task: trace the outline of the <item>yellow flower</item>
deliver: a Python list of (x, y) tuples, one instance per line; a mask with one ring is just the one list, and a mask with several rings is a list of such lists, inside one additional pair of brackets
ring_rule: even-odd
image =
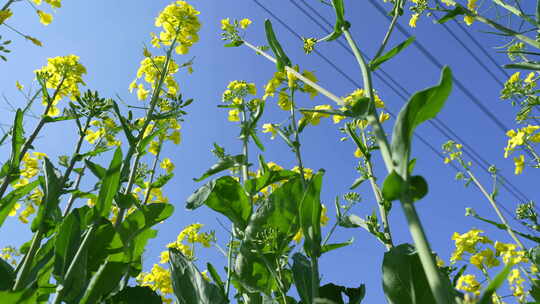
[(101, 128), (96, 131), (89, 129), (86, 132), (85, 140), (89, 142), (90, 144), (94, 144), (102, 137), (104, 133), (104, 129)]
[(306, 54), (310, 54), (313, 51), (316, 44), (318, 42), (317, 39), (313, 38), (302, 38), (304, 43), (303, 46), (304, 50)]
[(46, 87), (49, 89), (54, 89), (59, 91), (56, 94), (56, 99), (52, 102), (57, 102), (64, 97), (68, 97), (72, 100), (76, 100), (76, 98), (80, 96), (79, 86), (80, 84), (85, 85), (81, 75), (86, 74), (86, 69), (79, 61), (79, 57), (75, 55), (69, 55), (67, 56), (61, 56), (47, 59), (48, 64), (40, 69), (35, 71), (35, 73), (47, 73), (49, 77), (46, 80)]
[(525, 78), (524, 82), (528, 84), (533, 82), (533, 81), (535, 74), (536, 73), (532, 72), (531, 73), (530, 72), (526, 78)]
[(148, 149), (148, 153), (149, 152), (154, 155), (158, 155), (157, 154), (161, 147), (159, 142), (155, 140), (153, 140), (150, 144)]
[(177, 145), (179, 144), (181, 140), (181, 136), (179, 131), (174, 131), (169, 135), (168, 139), (172, 141), (173, 143)]
[(176, 1), (163, 9), (155, 21), (155, 26), (163, 28), (159, 35), (159, 39), (151, 43), (155, 46), (161, 44), (169, 46), (175, 41), (178, 45), (174, 50), (179, 54), (186, 54), (191, 46), (199, 40), (198, 32), (201, 26), (198, 16), (201, 13), (195, 9), (185, 1)]
[(477, 268), (482, 269), (483, 269), (485, 265), (487, 268), (491, 268), (499, 265), (500, 264), (499, 260), (496, 259), (495, 254), (491, 249), (485, 249), (470, 257), (470, 263), (476, 266)]
[(4, 23), (7, 19), (11, 17), (13, 14), (11, 10), (7, 9), (8, 10), (0, 10), (0, 24)]
[(479, 282), (476, 279), (475, 275), (469, 274), (468, 275), (464, 275), (460, 276), (457, 282), (456, 289), (468, 292), (470, 292), (476, 295), (479, 295), (481, 286)]
[(160, 165), (161, 168), (165, 169), (168, 174), (169, 174), (174, 170), (175, 166), (171, 161), (169, 158), (164, 158)]
[(357, 148), (354, 153), (354, 155), (356, 158), (360, 158), (363, 157), (363, 154), (360, 148)]
[(514, 160), (515, 168), (515, 172), (513, 172), (517, 175), (521, 174), (523, 171), (524, 166), (525, 162), (524, 155), (520, 155), (519, 157), (515, 157)]
[[(320, 119), (322, 118), (329, 117), (329, 114), (317, 112), (303, 112), (301, 113), (305, 116), (300, 120), (305, 120), (313, 125), (317, 125), (320, 123)], [(314, 107), (315, 110), (332, 110), (332, 107), (329, 105), (319, 105)]]
[(155, 263), (149, 273), (141, 273), (137, 278), (138, 283), (142, 286), (146, 286), (150, 287), (153, 291), (159, 291), (163, 295), (168, 295), (173, 293), (173, 290), (170, 271), (162, 267)]
[(520, 77), (520, 72), (515, 72), (515, 73), (511, 75), (509, 79), (507, 81), (508, 84), (512, 84), (518, 81), (519, 81)]
[(10, 211), (8, 215), (9, 216), (11, 217), (16, 216), (17, 212), (17, 210), (21, 208), (21, 204), (20, 203), (16, 203)]
[(232, 122), (239, 122), (240, 120), (240, 113), (239, 109), (230, 109), (228, 113), (228, 120)]
[(480, 243), (484, 244), (493, 242), (484, 236), (479, 236), (484, 231), (477, 229), (473, 229), (461, 235), (459, 233), (455, 232), (452, 237), (453, 241), (454, 239), (456, 248), (452, 255), (450, 259), (453, 262), (457, 261), (462, 259), (462, 255), (466, 252), (475, 254), (477, 250), (477, 244)]
[(143, 84), (139, 84), (137, 92), (137, 96), (139, 100), (143, 100), (147, 99), (149, 92), (149, 91), (145, 89)]
[[(318, 91), (310, 86), (306, 84), (303, 86), (302, 91), (310, 94), (310, 98), (312, 99), (316, 96), (318, 95)], [(313, 72), (305, 70), (302, 73), (303, 76), (314, 83), (317, 83), (318, 81), (317, 77), (315, 76)]]
[(292, 100), (289, 96), (285, 91), (280, 91), (279, 94), (278, 101), (278, 105), (282, 110), (286, 111), (290, 111), (292, 108)]
[(162, 251), (160, 255), (160, 262), (158, 263), (162, 264), (165, 264), (169, 262), (169, 252), (167, 249), (166, 251)]
[(16, 81), (16, 88), (21, 91), (25, 88), (24, 87), (22, 84), (21, 85), (19, 81)]
[(469, 10), (475, 10), (477, 7), (477, 3), (476, 5), (477, 0), (468, 0), (468, 2), (467, 6)]
[(37, 14), (39, 15), (40, 21), (43, 25), (48, 25), (52, 22), (53, 16), (40, 10), (37, 10)]
[(473, 24), (474, 22), (474, 17), (470, 16), (468, 16), (468, 15), (464, 17), (464, 22), (469, 26)]
[[(310, 179), (313, 175), (313, 170), (309, 168), (305, 168), (304, 166), (303, 170), (304, 176), (306, 179)], [(300, 174), (300, 170), (298, 166), (295, 166), (290, 170), (299, 174)]]
[(242, 29), (246, 29), (252, 22), (252, 21), (246, 18), (245, 18), (241, 20), (240, 20), (239, 24)]
[(230, 29), (234, 27), (230, 24), (230, 18), (226, 18), (221, 20), (221, 29), (225, 31), (228, 31), (226, 30)]
[(419, 18), (420, 15), (417, 13), (416, 13), (412, 15), (409, 21), (409, 26), (413, 28), (415, 28), (417, 26), (417, 22)]
[(381, 112), (379, 116), (379, 122), (382, 123), (388, 120), (389, 118), (390, 120), (390, 115), (387, 113)]
[(452, 0), (441, 0), (445, 5), (450, 6), (454, 6), (457, 4)]
[(267, 123), (262, 125), (263, 129), (262, 132), (265, 133), (271, 133), (271, 139), (274, 139), (278, 131), (277, 132), (277, 128), (275, 128), (273, 124)]

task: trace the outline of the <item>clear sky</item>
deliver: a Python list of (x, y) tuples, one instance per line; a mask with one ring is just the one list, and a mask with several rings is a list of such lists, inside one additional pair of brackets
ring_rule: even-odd
[[(194, 74), (179, 73), (178, 79), (183, 96), (195, 99), (182, 126), (183, 143), (179, 146), (168, 146), (164, 152), (176, 165), (176, 177), (164, 190), (176, 208), (175, 214), (159, 227), (159, 234), (146, 252), (145, 269), (155, 262), (166, 243), (172, 241), (183, 227), (194, 222), (205, 223), (208, 229), (216, 229), (220, 245), (226, 244), (227, 237), (217, 220), (227, 224), (225, 218), (205, 208), (192, 212), (184, 209), (185, 199), (202, 184), (191, 181), (216, 161), (210, 152), (213, 141), (223, 145), (230, 153), (239, 153), (238, 126), (228, 121), (226, 111), (216, 107), (221, 101), (221, 94), (230, 80), (244, 80), (256, 83), (260, 93), (276, 67), (247, 48), (224, 48), (220, 36), (220, 19), (225, 18), (249, 18), (254, 21), (247, 33), (246, 39), (256, 45), (266, 44), (262, 21), (271, 16), (251, 0), (199, 0), (189, 2), (199, 10), (202, 24), (200, 40), (184, 58), (177, 58), (178, 62), (186, 61), (195, 55)], [(8, 63), (0, 63), (0, 93), (15, 106), (23, 107), (23, 100), (14, 85), (17, 80), (27, 87), (36, 87), (33, 71), (45, 64), (48, 57), (77, 54), (88, 71), (85, 80), (89, 89), (98, 90), (102, 96), (115, 98), (117, 94), (130, 104), (137, 105), (136, 96), (128, 93), (128, 85), (135, 77), (142, 55), (142, 44), (149, 44), (151, 31), (156, 31), (153, 19), (170, 0), (95, 1), (63, 1), (63, 7), (55, 13), (53, 23), (46, 27), (39, 24), (37, 16), (25, 1), (13, 4), (14, 17), (7, 22), (20, 30), (43, 41), (44, 46), (40, 49), (1, 26), (0, 35), (14, 40)], [(454, 179), (455, 172), (417, 138), (413, 146), (413, 157), (418, 158), (416, 172), (424, 176), (429, 183), (430, 193), (416, 205), (434, 250), (447, 262), (453, 249), (452, 232), (463, 233), (473, 227), (487, 230), (493, 239), (509, 242), (508, 236), (464, 215), (466, 207), (473, 207), (482, 215), (494, 219), (495, 215), (477, 189), (472, 186), (466, 188)], [(409, 11), (400, 22), (435, 59), (452, 68), (454, 74), (473, 95), (507, 127), (512, 128), (515, 111), (509, 103), (498, 98), (501, 87), (443, 27), (424, 17), (413, 30), (407, 26)], [(539, 175), (529, 168), (521, 176), (514, 176), (512, 160), (502, 158), (506, 137), (501, 129), (478, 108), (456, 85), (439, 118), (455, 133), (459, 135), (490, 163), (495, 165), (530, 199), (536, 199), (534, 191)], [(366, 303), (383, 303), (380, 270), (384, 249), (376, 239), (362, 229), (339, 229), (333, 238), (336, 242), (355, 237), (355, 244), (323, 256), (321, 260), (322, 284), (331, 282), (352, 287), (365, 282), (367, 289)], [(354, 148), (350, 141), (340, 142), (342, 135), (329, 118), (318, 126), (309, 128), (301, 137), (305, 166), (315, 169), (325, 168), (323, 199), (334, 222), (333, 197), (349, 192), (348, 188), (356, 178)], [(316, 54), (304, 55), (301, 41), (274, 20), (274, 27), (291, 60), (303, 69), (314, 70), (322, 86), (340, 96), (345, 96), (360, 86), (360, 73), (353, 57), (336, 43), (320, 44), (317, 49), (331, 61), (331, 66)], [(385, 72), (410, 93), (438, 83), (440, 70), (412, 45), (394, 60), (382, 66)], [(352, 24), (351, 30), (363, 51), (372, 57), (386, 30), (388, 20), (367, 1), (350, 1), (345, 1), (347, 18)], [(288, 0), (260, 0), (264, 5), (302, 36), (321, 37), (326, 34)], [(69, 153), (73, 148), (76, 131), (72, 121), (49, 126), (36, 143), (39, 151), (48, 153), (52, 157)], [(266, 146), (265, 158), (286, 167), (294, 166), (293, 155), (282, 141), (262, 135)], [(2, 227), (0, 246), (17, 245), (31, 238), (28, 229), (13, 218)], [(395, 243), (412, 242), (400, 206), (396, 203), (389, 218)], [(478, 32), (478, 26), (468, 30), (500, 64), (508, 62), (506, 57), (492, 49), (505, 43), (498, 38)], [(374, 85), (390, 110), (396, 114), (405, 101), (375, 76)], [(503, 82), (507, 79), (454, 23), (447, 25), (494, 73)], [(423, 124), (416, 133), (438, 150), (447, 139), (430, 124)], [(365, 185), (357, 189), (364, 199), (352, 212), (363, 217), (377, 208), (370, 189)], [(214, 249), (198, 250), (201, 266), (209, 260), (221, 270), (227, 261)], [(286, 114), (278, 108), (275, 100), (269, 100), (263, 122), (280, 122), (286, 119)], [(519, 201), (503, 189), (499, 202), (512, 211)], [(333, 103), (320, 96), (311, 101), (306, 97), (299, 100), (301, 108)], [(307, 0), (327, 20), (333, 20), (333, 12), (317, 1)], [(0, 122), (7, 124), (13, 115), (3, 103)], [(475, 164), (476, 173), (486, 185), (491, 185), (490, 177)], [(394, 45), (407, 38), (397, 30), (389, 44)], [(385, 175), (383, 166), (377, 157), (377, 176), (382, 180)], [(350, 77), (352, 82), (339, 73), (335, 67)], [(291, 0), (304, 8), (301, 0)], [(3, 156), (7, 155), (5, 147), (0, 149)], [(389, 9), (390, 5), (379, 2)]]

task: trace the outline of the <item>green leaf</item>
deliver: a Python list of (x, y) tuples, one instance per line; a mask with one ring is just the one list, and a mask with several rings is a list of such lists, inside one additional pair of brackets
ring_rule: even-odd
[(508, 276), (514, 265), (510, 263), (505, 266), (503, 270), (499, 272), (493, 280), (491, 280), (489, 284), (482, 294), (478, 304), (491, 304), (492, 302), (492, 296), (496, 291), (504, 282), (505, 280)]
[[(96, 224), (98, 225), (87, 247), (88, 256), (87, 263), (88, 263), (87, 267), (89, 272), (96, 272), (107, 259), (108, 257), (116, 254), (119, 256), (123, 256), (123, 244), (119, 235), (114, 228), (111, 222), (103, 218)], [(92, 221), (91, 217), (88, 221)]]
[(141, 206), (141, 208), (128, 215), (124, 220), (118, 230), (123, 239), (126, 243), (138, 234), (147, 229), (169, 218), (174, 213), (174, 206), (166, 203), (160, 203), (158, 204), (150, 204)]
[(362, 284), (357, 288), (345, 288), (344, 293), (348, 296), (349, 300), (349, 304), (360, 304), (365, 296), (366, 290), (365, 291), (365, 286), (366, 285)]
[(19, 108), (16, 113), (13, 127), (12, 136), (12, 147), (10, 163), (10, 168), (11, 166), (10, 172), (18, 171), (19, 166), (21, 158), (21, 151), (25, 141), (24, 136), (23, 120), (24, 112)]
[(120, 146), (116, 150), (108, 168), (105, 175), (102, 179), (101, 185), (98, 196), (94, 214), (95, 218), (102, 217), (107, 217), (109, 214), (112, 206), (112, 202), (119, 188), (120, 184), (120, 180), (122, 161), (122, 152)]
[(159, 135), (167, 131), (167, 129), (165, 128), (158, 128), (158, 129), (152, 132), (147, 136), (142, 139), (137, 147), (137, 148), (138, 153), (142, 153), (141, 154), (145, 152), (147, 147), (154, 138)]
[(0, 303), (19, 304), (29, 304), (36, 303), (37, 291), (35, 288), (29, 288), (24, 290), (14, 291), (8, 290), (4, 291), (0, 291)]
[(225, 295), (225, 285), (214, 266), (210, 263), (207, 263), (207, 269), (212, 279), (222, 291)]
[(169, 251), (172, 280), (174, 292), (180, 304), (224, 304), (228, 302), (221, 290), (215, 285), (206, 281), (202, 276), (196, 266), (179, 251), (174, 248), (170, 248)]
[(241, 46), (244, 42), (240, 40), (236, 40), (224, 45), (224, 47), (236, 47)]
[(450, 68), (444, 67), (442, 71), (440, 83), (436, 86), (415, 93), (399, 113), (394, 126), (391, 148), (392, 152), (392, 157), (396, 165), (396, 171), (403, 179), (408, 180), (408, 175), (407, 167), (409, 163), (409, 159), (411, 151), (411, 144), (413, 133), (416, 127), (426, 120), (434, 118), (442, 108), (452, 89), (452, 74)]
[(15, 283), (16, 275), (13, 268), (9, 263), (4, 260), (0, 258), (0, 278), (2, 278), (0, 281), (0, 291), (4, 290), (8, 290), (12, 288), (13, 284)]
[(76, 118), (75, 116), (62, 116), (56, 117), (46, 116), (42, 118), (45, 123), (52, 123), (62, 121), (77, 119)]
[(85, 160), (85, 164), (96, 177), (101, 180), (102, 179), (106, 176), (107, 172), (107, 170), (98, 164), (92, 162), (86, 159)]
[(115, 198), (116, 203), (120, 208), (127, 209), (135, 205), (140, 205), (138, 198), (137, 198), (130, 194), (126, 194), (119, 192), (118, 192)]
[(246, 181), (244, 187), (250, 195), (255, 195), (263, 189), (270, 185), (280, 181), (286, 180), (298, 175), (298, 173), (288, 170), (271, 170), (269, 169), (264, 172), (262, 176), (256, 178), (250, 179)]
[(338, 38), (342, 35), (344, 26), (347, 30), (350, 26), (350, 24), (345, 20), (344, 15), (344, 5), (343, 0), (332, 0), (332, 5), (333, 5), (336, 17), (336, 21), (334, 25), (334, 29), (332, 33), (323, 38), (318, 40), (319, 41), (332, 41)]
[(440, 24), (441, 24), (454, 19), (455, 18), (460, 15), (463, 15), (467, 13), (467, 9), (466, 11), (462, 6), (458, 4), (453, 10), (446, 10), (447, 12), (448, 13), (436, 22)]
[(106, 261), (97, 271), (92, 277), (79, 304), (90, 304), (97, 303), (105, 296), (112, 292), (118, 285), (124, 274), (127, 267), (127, 263)]
[(300, 224), (305, 237), (304, 245), (304, 249), (308, 256), (313, 257), (319, 257), (321, 253), (321, 233), (320, 222), (322, 207), (320, 201), (320, 195), (322, 184), (322, 177), (325, 172), (321, 170), (313, 176), (308, 185), (305, 192), (299, 208)]
[(194, 178), (194, 182), (195, 181), (199, 182), (211, 176), (223, 171), (236, 167), (243, 165), (245, 161), (244, 155), (238, 155), (234, 156), (227, 156), (219, 160), (219, 162), (215, 164), (206, 171), (202, 176), (198, 178)]
[(158, 177), (154, 182), (150, 184), (150, 188), (161, 188), (167, 184), (174, 176), (174, 173), (170, 173), (168, 174), (162, 175), (158, 176)]
[(137, 286), (133, 287), (127, 287), (123, 289), (111, 298), (106, 301), (107, 304), (162, 304), (163, 302), (161, 297), (154, 291), (150, 287), (146, 286)]
[(119, 109), (118, 104), (114, 101), (112, 101), (113, 110), (117, 116), (120, 121), (121, 125), (121, 126), (128, 141), (130, 145), (130, 146), (134, 146), (136, 143), (136, 139), (133, 135), (131, 131), (128, 123), (125, 117), (121, 113)]
[(504, 65), (503, 67), (509, 69), (519, 69), (530, 70), (539, 71), (540, 69), (540, 63), (534, 62), (523, 62), (521, 63), (516, 63)]
[(290, 59), (286, 55), (281, 46), (275, 35), (272, 25), (271, 21), (267, 18), (265, 21), (265, 29), (267, 40), (269, 45), (276, 57), (276, 63), (278, 71), (282, 72), (286, 66), (292, 66)]
[(356, 215), (352, 214), (352, 215), (345, 216), (341, 218), (339, 222), (339, 226), (347, 228), (356, 228), (360, 227), (369, 230), (369, 229), (365, 220)]
[(337, 249), (351, 245), (354, 241), (354, 238), (351, 238), (349, 241), (340, 243), (327, 244), (322, 246), (321, 251), (323, 254), (331, 251)]
[(235, 179), (230, 176), (223, 176), (204, 185), (196, 191), (187, 199), (186, 208), (192, 210), (197, 208), (205, 204), (212, 209), (226, 216), (236, 225), (242, 230), (246, 227), (248, 218), (251, 214), (251, 204), (243, 188)]
[(21, 187), (14, 190), (7, 195), (0, 199), (0, 225), (1, 227), (5, 220), (6, 219), (16, 203), (23, 197), (29, 193), (40, 183), (37, 180), (33, 182)]
[(406, 191), (406, 184), (402, 177), (393, 170), (385, 179), (383, 183), (382, 195), (385, 200), (389, 202), (400, 199), (401, 195)]
[(435, 299), (432, 293), (422, 266), (418, 254), (412, 245), (408, 244), (401, 244), (391, 249), (385, 253), (382, 266), (383, 278), (383, 288), (388, 304), (431, 304), (436, 303)]
[(278, 290), (278, 284), (275, 276), (271, 273), (269, 269), (276, 269), (275, 261), (277, 260), (277, 256), (272, 253), (261, 253), (255, 248), (251, 247), (252, 243), (245, 242), (241, 247), (235, 261), (234, 270), (233, 274), (236, 282), (240, 283), (242, 288), (246, 290), (250, 293), (262, 293), (269, 295)]
[[(75, 209), (64, 219), (59, 227), (55, 240), (54, 257), (54, 269), (53, 273), (56, 279), (59, 283), (64, 284), (65, 275), (78, 249), (81, 242), (81, 217), (79, 209)], [(80, 270), (86, 271), (86, 267)]]
[(419, 176), (412, 176), (409, 181), (409, 193), (413, 200), (414, 201), (416, 201), (422, 199), (428, 192), (428, 185), (426, 181), (423, 177), (418, 175)]
[(303, 304), (309, 304), (313, 303), (312, 292), (312, 274), (310, 260), (302, 254), (297, 252), (292, 256), (293, 262), (292, 269), (295, 286)]
[(62, 186), (59, 177), (56, 175), (54, 167), (47, 157), (44, 157), (44, 183), (45, 181), (44, 190), (44, 197), (40, 205), (36, 216), (32, 222), (31, 229), (34, 232), (39, 229), (45, 232), (54, 227), (60, 219), (59, 198), (61, 194)]
[(411, 36), (406, 40), (390, 50), (383, 55), (373, 59), (369, 65), (371, 70), (374, 71), (383, 63), (391, 59), (402, 51), (415, 41), (415, 37)]

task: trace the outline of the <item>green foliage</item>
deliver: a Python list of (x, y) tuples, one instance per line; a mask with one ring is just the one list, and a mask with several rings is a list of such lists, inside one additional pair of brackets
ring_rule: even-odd
[(21, 198), (25, 196), (32, 191), (35, 187), (39, 185), (39, 181), (35, 181), (30, 183), (26, 185), (14, 190), (7, 195), (0, 199), (0, 228), (3, 223), (8, 216), (13, 207)]
[(224, 304), (228, 302), (219, 287), (205, 280), (195, 265), (179, 251), (171, 247), (169, 250), (173, 286), (176, 297), (180, 304)]
[(330, 283), (320, 287), (319, 292), (320, 296), (319, 297), (320, 299), (324, 299), (331, 302), (329, 303), (341, 304), (345, 304), (345, 301), (343, 299), (343, 294), (347, 295), (348, 299), (348, 304), (360, 304), (365, 295), (365, 285), (361, 285), (357, 288), (347, 288), (343, 286), (332, 284), (334, 283)]
[(118, 190), (120, 185), (120, 176), (122, 164), (122, 152), (120, 147), (117, 148), (106, 172), (104, 177), (102, 178), (101, 187), (99, 191), (98, 197), (96, 205), (96, 209), (94, 214), (95, 218), (100, 217), (107, 217), (110, 212), (112, 205), (112, 201)]
[(187, 199), (186, 206), (187, 208), (192, 210), (198, 208), (203, 205), (206, 205), (216, 211), (226, 216), (236, 225), (243, 230), (246, 227), (248, 219), (251, 213), (251, 204), (242, 186), (233, 178), (229, 176), (223, 176), (204, 185), (195, 192)]
[(265, 22), (265, 27), (266, 37), (269, 45), (276, 57), (277, 63), (276, 61), (277, 70), (283, 73), (284, 67), (291, 67), (292, 63), (285, 53), (282, 47), (277, 39), (273, 29), (271, 21), (267, 19)]
[(450, 68), (446, 67), (442, 70), (440, 83), (436, 86), (415, 93), (402, 109), (399, 114), (394, 125), (391, 148), (393, 161), (396, 163), (396, 173), (400, 175), (404, 180), (408, 180), (408, 167), (411, 150), (411, 144), (413, 133), (416, 127), (426, 120), (434, 118), (441, 110), (452, 89), (452, 74)]
[(46, 158), (44, 158), (45, 162), (44, 163), (44, 178), (40, 179), (44, 192), (44, 198), (40, 205), (38, 212), (31, 225), (31, 229), (34, 233), (39, 230), (45, 232), (55, 227), (59, 220), (60, 215), (59, 204), (59, 200), (62, 189), (60, 179), (56, 174), (55, 169), (51, 162)]
[(312, 278), (312, 272), (310, 263), (309, 259), (300, 253), (295, 253), (293, 256), (293, 261), (292, 270), (294, 281), (296, 288), (301, 300), (305, 304), (309, 304), (313, 303), (312, 292), (311, 294)]
[(240, 155), (232, 156), (225, 155), (219, 159), (219, 162), (215, 164), (205, 172), (202, 176), (198, 178), (194, 178), (194, 182), (195, 181), (199, 182), (211, 176), (226, 170), (239, 167), (246, 161), (244, 155)]
[(415, 37), (411, 36), (403, 42), (399, 44), (384, 54), (372, 60), (369, 65), (371, 70), (374, 71), (383, 63), (391, 59), (402, 51), (415, 41)]
[(305, 236), (304, 249), (308, 256), (313, 257), (319, 257), (321, 254), (321, 232), (320, 223), (322, 208), (320, 201), (320, 195), (322, 184), (322, 177), (325, 171), (321, 171), (315, 175), (314, 175), (307, 187), (299, 207), (300, 219), (300, 225)]

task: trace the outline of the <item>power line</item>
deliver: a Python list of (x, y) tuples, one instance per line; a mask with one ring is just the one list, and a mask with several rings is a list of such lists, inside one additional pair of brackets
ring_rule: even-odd
[[(294, 35), (299, 38), (302, 37), (297, 33), (278, 17), (274, 14), (267, 8), (256, 0), (253, 1), (281, 24)], [(342, 75), (346, 75), (346, 79), (355, 85), (359, 85), (336, 66), (327, 58), (322, 54), (315, 50), (315, 53), (334, 68)], [(426, 145), (435, 153), (440, 157), (443, 158), (445, 157), (435, 148), (431, 144), (421, 137), (417, 136), (422, 142)], [(401, 94), (394, 88), (390, 85), (383, 79), (382, 79), (385, 83), (399, 95), (405, 99), (403, 95)], [(502, 205), (503, 210), (513, 217), (517, 222), (517, 220), (509, 210)], [(514, 192), (506, 187), (506, 183), (502, 185), (519, 200), (520, 200)], [(434, 125), (439, 131), (449, 138), (448, 134), (443, 131), (438, 126)], [(301, 10), (314, 21), (316, 20), (304, 10)], [(458, 167), (452, 166), (455, 170), (459, 171)], [(406, 92), (406, 90), (401, 86), (401, 90)], [(317, 13), (320, 17), (328, 23), (324, 18)], [(301, 1), (309, 7), (304, 0)], [(326, 30), (323, 26), (319, 24), (322, 28)], [(298, 7), (292, 0), (291, 2)], [(342, 46), (349, 50), (343, 44)], [(391, 112), (390, 115), (394, 116)], [(377, 74), (374, 75), (377, 76)], [(487, 170), (487, 168), (484, 169)]]
[[(464, 151), (474, 162), (478, 163), (483, 170), (487, 171), (490, 164), (465, 141), (448, 127), (442, 121), (437, 118), (434, 118), (435, 123), (431, 120), (427, 121), (449, 139), (455, 139), (468, 148)], [(504, 176), (500, 176), (504, 185), (508, 184), (512, 189), (508, 189), (508, 185), (503, 187), (512, 193), (514, 197), (524, 202), (528, 202), (529, 200), (525, 194), (519, 190), (516, 186), (509, 182), (507, 180)], [(291, 2), (323, 30), (328, 31), (321, 23), (302, 8), (292, 1)], [(332, 26), (328, 20), (318, 13), (319, 12), (303, 0), (301, 0), (309, 9), (326, 23), (330, 27)], [(354, 56), (349, 48), (346, 47), (342, 42), (338, 40), (339, 45), (353, 56)], [(394, 88), (389, 86), (392, 90), (405, 100), (407, 99)], [(400, 88), (406, 95), (412, 95), (407, 90), (400, 86)], [(387, 77), (394, 83), (398, 83), (389, 75), (384, 75)], [(441, 124), (442, 128), (436, 124)], [(517, 197), (521, 195), (521, 198)]]

